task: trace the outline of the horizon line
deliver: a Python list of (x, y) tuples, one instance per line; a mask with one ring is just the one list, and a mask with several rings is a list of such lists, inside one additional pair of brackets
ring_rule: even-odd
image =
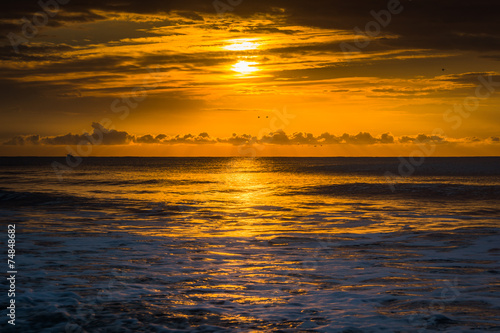
[[(343, 155), (335, 156), (275, 156), (257, 156), (253, 157), (249, 156), (209, 156), (205, 155), (195, 156), (147, 156), (134, 155), (112, 156), (85, 156), (73, 155), (74, 157), (85, 158), (247, 158), (251, 159), (262, 158), (411, 158), (411, 156), (404, 155), (384, 156), (347, 156)], [(449, 156), (441, 155), (435, 156), (427, 156), (424, 158), (496, 158), (500, 158), (500, 155), (462, 155), (464, 156), (454, 155)], [(42, 158), (64, 158), (68, 156), (59, 155), (55, 156), (29, 155), (0, 155), (0, 158), (23, 158), (27, 157)]]

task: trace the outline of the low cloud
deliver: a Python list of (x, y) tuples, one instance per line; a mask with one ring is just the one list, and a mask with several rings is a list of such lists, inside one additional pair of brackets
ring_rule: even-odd
[(208, 133), (204, 132), (196, 136), (191, 134), (182, 135), (178, 135), (173, 137), (168, 136), (164, 134), (157, 135), (153, 137), (152, 135), (146, 135), (138, 137), (134, 137), (133, 140), (134, 143), (145, 144), (213, 144), (218, 143), (217, 139), (211, 137)]
[(76, 134), (68, 134), (56, 136), (24, 135), (16, 136), (2, 144), (7, 145), (118, 145), (141, 144), (161, 144), (165, 145), (186, 144), (229, 144), (237, 146), (242, 145), (262, 144), (283, 145), (327, 145), (340, 144), (363, 145), (386, 144), (418, 144), (431, 142), (436, 144), (455, 143), (500, 143), (500, 138), (496, 136), (483, 139), (474, 137), (451, 139), (436, 135), (421, 134), (410, 136), (395, 137), (389, 133), (384, 133), (379, 136), (375, 136), (367, 132), (361, 132), (355, 135), (345, 133), (339, 136), (326, 132), (316, 136), (311, 133), (299, 132), (288, 134), (281, 130), (269, 133), (259, 137), (248, 134), (238, 134), (234, 133), (229, 137), (221, 138), (213, 137), (205, 132), (196, 135), (190, 134), (171, 136), (165, 134), (136, 136), (125, 131), (105, 128), (102, 124), (94, 122), (92, 126), (92, 133)]
[(92, 123), (93, 133), (85, 133), (81, 135), (68, 133), (70, 134), (51, 137), (42, 137), (38, 135), (17, 136), (4, 143), (4, 145), (123, 145), (128, 144), (134, 141), (135, 137), (130, 135), (124, 131), (119, 131), (112, 129), (108, 129), (99, 123)]
[(414, 137), (408, 136), (402, 136), (397, 140), (401, 143), (427, 143), (431, 142), (436, 143), (444, 143), (448, 142), (445, 138), (435, 135), (431, 135), (431, 136), (423, 134), (418, 135)]

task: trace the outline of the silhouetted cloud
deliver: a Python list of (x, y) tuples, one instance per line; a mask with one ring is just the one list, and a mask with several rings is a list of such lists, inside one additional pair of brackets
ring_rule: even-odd
[(443, 143), (447, 142), (445, 138), (435, 135), (431, 135), (431, 136), (423, 134), (418, 135), (414, 137), (406, 136), (399, 138), (399, 142), (402, 143), (426, 143), (430, 142), (439, 143)]
[(51, 137), (42, 137), (38, 135), (17, 136), (4, 143), (6, 145), (41, 145), (39, 144), (48, 145), (88, 145), (92, 144), (97, 145), (119, 145), (128, 144), (133, 141), (134, 137), (123, 131), (119, 131), (112, 129), (108, 129), (99, 123), (92, 123), (93, 133), (85, 133), (81, 135), (75, 134), (69, 134)]
[(204, 132), (197, 135), (190, 134), (171, 136), (165, 134), (136, 136), (123, 131), (106, 128), (102, 125), (94, 122), (92, 126), (94, 130), (91, 134), (87, 133), (80, 135), (71, 133), (64, 135), (49, 137), (43, 137), (39, 135), (33, 135), (17, 136), (5, 142), (4, 145), (115, 145), (142, 144), (163, 144), (167, 145), (184, 144), (229, 144), (237, 146), (242, 145), (262, 144), (283, 145), (331, 145), (340, 144), (363, 145), (386, 144), (418, 144), (431, 142), (436, 144), (453, 143), (500, 143), (500, 137), (492, 137), (485, 139), (473, 137), (458, 139), (447, 139), (441, 136), (421, 134), (414, 136), (402, 136), (396, 139), (391, 133), (384, 133), (377, 137), (367, 132), (361, 132), (355, 135), (345, 134), (338, 136), (326, 132), (316, 136), (311, 133), (299, 132), (288, 134), (281, 130), (266, 134), (259, 138), (248, 134), (239, 135), (234, 132), (231, 137), (223, 138), (212, 137), (208, 133)]
[(219, 144), (220, 143), (226, 143), (234, 145), (239, 145), (250, 144), (258, 142), (258, 141), (257, 137), (245, 134), (241, 135), (237, 135), (236, 133), (233, 133), (231, 137), (227, 138), (222, 138), (218, 139)]

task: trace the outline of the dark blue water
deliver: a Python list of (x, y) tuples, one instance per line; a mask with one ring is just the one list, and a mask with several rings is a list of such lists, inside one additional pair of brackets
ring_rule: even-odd
[[(498, 278), (500, 269), (500, 158), (429, 158), (417, 166), (397, 158), (88, 158), (71, 168), (65, 158), (0, 158), (0, 223), (7, 236), (7, 223), (17, 227), (18, 293), (17, 330), (24, 332), (408, 332), (434, 331), (463, 332), (500, 330)], [(4, 319), (0, 324), (2, 331), (9, 328)]]

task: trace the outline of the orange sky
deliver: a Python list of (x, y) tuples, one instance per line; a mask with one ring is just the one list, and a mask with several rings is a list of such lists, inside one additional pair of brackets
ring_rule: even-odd
[[(420, 150), (419, 145), (432, 145), (432, 155), (499, 155), (500, 54), (498, 21), (493, 14), (499, 5), (493, 1), (453, 1), (453, 7), (429, 2), (360, 1), (349, 4), (339, 1), (320, 1), (306, 5), (297, 1), (267, 1), (243, 2), (220, 14), (209, 1), (187, 1), (179, 4), (151, 1), (130, 5), (105, 1), (97, 3), (76, 0), (51, 11), (40, 8), (36, 1), (29, 5), (8, 4), (0, 20), (2, 34), (1, 57), (0, 155), (62, 155), (78, 148), (90, 155), (215, 156), (231, 155), (284, 156), (382, 156), (407, 155)], [(45, 14), (46, 19), (30, 36), (20, 19), (24, 16), (30, 18), (38, 11), (38, 24)], [(89, 140), (85, 133), (94, 138), (93, 148), (84, 150)]]

